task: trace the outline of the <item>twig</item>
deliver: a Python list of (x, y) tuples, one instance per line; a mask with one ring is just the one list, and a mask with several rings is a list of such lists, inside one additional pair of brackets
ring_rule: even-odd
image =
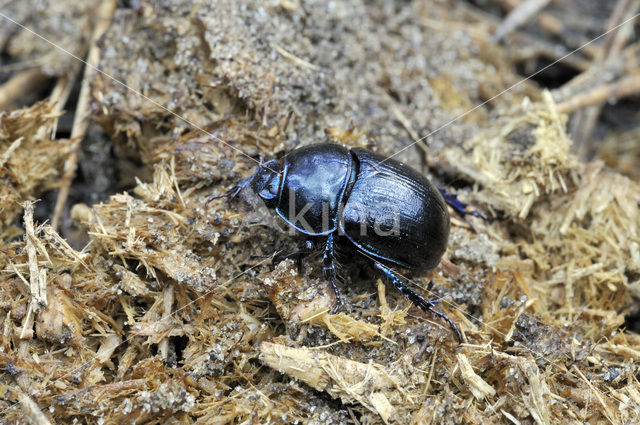
[[(570, 112), (580, 108), (572, 118), (571, 129), (575, 143), (577, 154), (582, 157), (588, 156), (589, 152), (585, 147), (586, 142), (590, 139), (601, 111), (603, 103), (609, 99), (627, 96), (638, 92), (637, 79), (633, 76), (629, 76), (612, 83), (598, 85), (594, 88), (589, 88), (587, 92), (575, 94), (568, 100), (557, 105), (560, 112)], [(584, 82), (594, 78), (599, 78), (604, 73), (598, 72), (601, 67), (607, 68), (619, 56), (622, 49), (632, 34), (633, 22), (630, 21), (625, 25), (608, 34), (605, 39), (603, 47), (595, 58), (594, 63), (591, 68), (568, 83), (562, 89), (577, 85), (577, 81)], [(640, 0), (619, 0), (606, 24), (607, 28), (614, 27), (635, 14), (640, 6)]]
[(23, 391), (19, 390), (18, 393), (19, 393), (18, 398), (20, 405), (29, 423), (36, 425), (50, 425), (51, 423), (36, 403)]
[[(49, 97), (48, 102), (53, 105), (52, 112), (61, 112), (63, 109), (70, 95), (73, 88), (73, 83), (80, 68), (79, 63), (74, 62), (66, 73), (59, 78)], [(59, 116), (54, 119), (54, 120), (50, 128), (50, 139), (53, 140), (57, 131), (57, 128)]]
[(15, 140), (12, 143), (7, 149), (0, 157), (0, 167), (1, 169), (4, 165), (9, 159), (15, 150), (20, 146), (23, 139), (23, 137), (20, 137)]
[(0, 87), (0, 110), (5, 110), (18, 101), (24, 95), (32, 91), (37, 87), (42, 85), (47, 79), (47, 77), (41, 70), (36, 68), (23, 71), (15, 75), (1, 86)]
[(26, 234), (25, 239), (30, 275), (30, 282), (31, 302), (34, 312), (38, 312), (41, 306), (46, 306), (47, 302), (46, 295), (46, 275), (38, 267), (36, 235), (35, 234), (33, 220), (33, 203), (27, 200), (24, 205), (24, 222)]
[[(615, 31), (606, 35), (604, 41), (600, 60), (604, 60), (607, 57), (617, 53), (621, 50), (622, 46), (620, 43), (620, 33), (623, 31)], [(618, 0), (618, 1), (612, 13), (607, 22), (607, 28), (613, 27), (623, 20), (625, 12), (629, 6), (628, 3), (632, 0)], [(628, 39), (628, 34), (622, 38), (625, 40)]]
[[(169, 283), (163, 292), (163, 307), (162, 320), (169, 320), (172, 315), (172, 307), (174, 300), (174, 286)], [(169, 335), (167, 333), (158, 344), (158, 350), (160, 357), (166, 361), (168, 358), (169, 351), (168, 340)]]
[(28, 308), (27, 313), (23, 321), (22, 325), (22, 329), (19, 336), (19, 339), (29, 339), (33, 338), (33, 313), (32, 315), (33, 307), (33, 302), (30, 302)]
[(41, 57), (29, 60), (24, 60), (19, 62), (0, 65), (0, 71), (5, 73), (21, 71), (37, 68), (41, 67), (43, 62)]
[(557, 108), (560, 113), (569, 113), (579, 108), (601, 104), (609, 100), (630, 96), (640, 92), (640, 75), (634, 75), (625, 77), (613, 83), (598, 86), (593, 88), (588, 91), (574, 95), (573, 97), (557, 105)]
[(109, 27), (111, 20), (116, 8), (116, 0), (107, 0), (100, 3), (100, 7), (96, 14), (97, 23), (91, 38), (91, 44), (87, 59), (87, 63), (91, 66), (86, 66), (74, 118), (71, 135), (71, 139), (75, 141), (75, 145), (70, 155), (65, 162), (62, 181), (62, 185), (59, 191), (51, 223), (54, 230), (56, 230), (58, 226), (60, 218), (68, 197), (70, 187), (74, 177), (78, 159), (79, 149), (86, 133), (88, 126), (90, 95), (90, 84), (95, 73), (94, 69), (97, 65), (99, 61), (99, 49), (97, 45), (97, 41), (106, 31)]
[(412, 127), (410, 122), (407, 118), (398, 107), (395, 103), (391, 105), (391, 109), (396, 118), (401, 124), (405, 129), (413, 141), (419, 141), (420, 137), (418, 133)]
[(44, 234), (49, 241), (51, 246), (58, 250), (60, 252), (84, 266), (89, 272), (91, 269), (84, 260), (83, 256), (84, 254), (79, 253), (72, 248), (68, 243), (66, 239), (62, 238), (58, 233), (49, 226), (44, 226), (43, 229)]
[(585, 376), (576, 365), (573, 365), (572, 368), (576, 373), (587, 385), (591, 391), (597, 401), (600, 405), (602, 409), (602, 413), (611, 424), (615, 424), (617, 422), (613, 420), (614, 416), (609, 407), (602, 397), (601, 391), (596, 388)]
[(550, 3), (550, 0), (525, 0), (525, 1), (516, 6), (497, 27), (492, 37), (494, 41), (499, 41), (507, 35), (523, 24), (529, 21), (546, 6)]
[(290, 60), (297, 65), (303, 67), (308, 68), (312, 70), (318, 70), (319, 68), (318, 66), (311, 63), (288, 52), (283, 48), (277, 44), (273, 43), (271, 47), (284, 57)]

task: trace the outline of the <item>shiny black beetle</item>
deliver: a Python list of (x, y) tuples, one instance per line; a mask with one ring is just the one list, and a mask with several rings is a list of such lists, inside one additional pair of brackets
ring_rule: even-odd
[[(279, 160), (272, 160), (261, 165), (252, 176), (242, 181), (224, 195), (211, 197), (208, 201), (224, 196), (233, 198), (243, 189), (248, 186), (287, 223), (298, 231), (310, 237), (325, 237), (323, 269), (326, 279), (331, 283), (336, 295), (336, 310), (340, 302), (336, 281), (335, 248), (337, 243), (351, 243), (358, 252), (372, 261), (374, 266), (406, 297), (422, 310), (431, 312), (447, 321), (461, 343), (462, 339), (459, 329), (448, 317), (433, 308), (437, 300), (427, 300), (410, 289), (390, 267), (398, 267), (418, 272), (432, 269), (437, 266), (447, 247), (450, 227), (450, 219), (445, 200), (436, 187), (426, 178), (406, 165), (362, 148), (347, 148), (337, 144), (323, 143), (298, 148)], [(285, 258), (308, 253), (313, 250), (313, 245), (309, 240), (306, 249), (280, 258)]]

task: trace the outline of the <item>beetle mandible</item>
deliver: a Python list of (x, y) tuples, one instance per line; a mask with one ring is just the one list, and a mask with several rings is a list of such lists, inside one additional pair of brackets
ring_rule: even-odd
[[(409, 288), (391, 267), (398, 267), (416, 272), (431, 270), (437, 266), (447, 247), (450, 227), (450, 218), (445, 200), (437, 188), (425, 177), (408, 166), (363, 148), (348, 148), (338, 144), (321, 143), (301, 147), (292, 151), (280, 160), (272, 160), (260, 165), (252, 176), (242, 181), (225, 194), (210, 197), (207, 202), (220, 197), (234, 198), (244, 187), (249, 187), (290, 226), (310, 237), (324, 237), (323, 273), (332, 286), (336, 297), (335, 312), (341, 302), (337, 285), (335, 252), (337, 244), (350, 244), (362, 255), (372, 260), (373, 265), (407, 298), (420, 308), (444, 319), (455, 332), (458, 339), (462, 343), (461, 333), (452, 320), (433, 307), (439, 300), (427, 300)], [(283, 258), (309, 253), (313, 245), (308, 241), (306, 251), (299, 251)]]

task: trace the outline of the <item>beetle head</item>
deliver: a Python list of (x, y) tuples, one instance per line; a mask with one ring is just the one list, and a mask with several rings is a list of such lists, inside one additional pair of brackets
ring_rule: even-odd
[(281, 181), (281, 165), (275, 159), (259, 165), (259, 167), (251, 178), (250, 185), (252, 189), (264, 202), (268, 208), (275, 208), (277, 204), (277, 197), (279, 193)]

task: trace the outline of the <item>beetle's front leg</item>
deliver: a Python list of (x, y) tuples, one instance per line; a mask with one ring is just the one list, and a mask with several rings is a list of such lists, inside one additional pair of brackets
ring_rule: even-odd
[(334, 234), (329, 234), (326, 242), (323, 259), (323, 271), (325, 279), (330, 282), (334, 291), (336, 301), (331, 313), (334, 314), (336, 313), (341, 304), (341, 298), (336, 284), (337, 276), (335, 266), (335, 245)]
[(412, 290), (402, 282), (402, 280), (389, 268), (376, 261), (374, 263), (376, 268), (382, 272), (404, 296), (412, 302), (412, 303), (426, 312), (430, 312), (445, 320), (455, 332), (459, 342), (462, 343), (463, 341), (460, 331), (453, 321), (441, 312), (433, 308), (434, 304), (442, 299), (431, 300), (427, 300)]
[(280, 262), (290, 258), (295, 259), (298, 271), (300, 274), (302, 271), (302, 259), (306, 256), (312, 253), (315, 249), (314, 243), (311, 239), (307, 239), (305, 243), (305, 247), (301, 249), (288, 253), (284, 254), (282, 253), (278, 253), (273, 256), (272, 263), (274, 265)]
[(255, 174), (250, 177), (243, 180), (224, 193), (219, 195), (213, 195), (206, 199), (205, 206), (207, 206), (212, 201), (216, 199), (224, 198), (228, 198), (229, 200), (233, 200), (242, 190), (251, 184), (255, 177)]

